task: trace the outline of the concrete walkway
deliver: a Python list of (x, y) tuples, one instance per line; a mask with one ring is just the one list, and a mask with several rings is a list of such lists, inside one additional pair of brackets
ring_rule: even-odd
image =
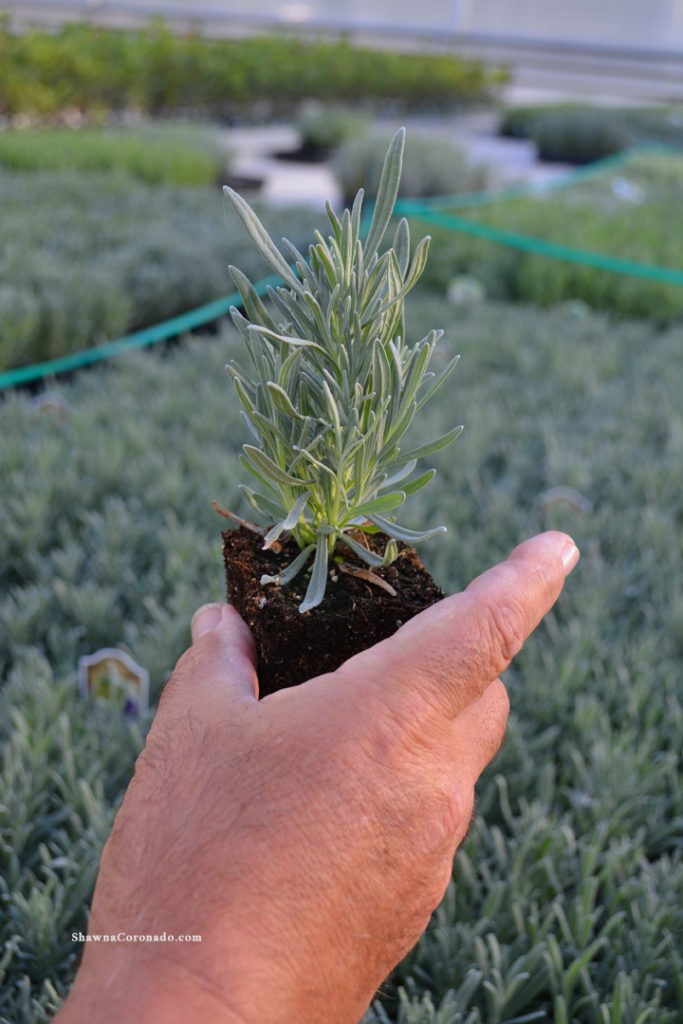
[(259, 194), (262, 199), (276, 205), (309, 205), (323, 210), (328, 198), (335, 206), (339, 204), (342, 196), (329, 164), (307, 164), (276, 159), (275, 153), (295, 151), (300, 143), (298, 132), (292, 125), (276, 125), (263, 127), (248, 127), (228, 130), (225, 134), (225, 143), (228, 150), (236, 155), (231, 167), (235, 175), (263, 179), (263, 186)]
[[(341, 204), (341, 191), (329, 164), (307, 164), (276, 159), (275, 153), (295, 150), (299, 144), (298, 132), (291, 124), (231, 129), (224, 135), (226, 147), (235, 154), (233, 169), (236, 175), (262, 179), (264, 183), (260, 195), (265, 201), (278, 205), (304, 204), (323, 209), (328, 198), (335, 207)], [(462, 143), (472, 163), (484, 163), (490, 166), (494, 187), (522, 181), (543, 181), (567, 172), (567, 165), (542, 163), (537, 160), (534, 144), (529, 141), (503, 138), (496, 134), (496, 115), (492, 113), (479, 113), (457, 118), (408, 118), (403, 120), (410, 134), (437, 134)], [(388, 121), (381, 126), (387, 133), (400, 124)]]

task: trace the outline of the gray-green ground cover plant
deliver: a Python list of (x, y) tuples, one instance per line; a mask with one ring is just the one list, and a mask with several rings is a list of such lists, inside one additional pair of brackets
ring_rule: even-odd
[(226, 180), (229, 173), (229, 157), (219, 144), (216, 132), (205, 126), (170, 122), (126, 127), (53, 127), (30, 130), (26, 128), (0, 131), (0, 167), (17, 172), (74, 171), (107, 173), (113, 172), (152, 184), (202, 186), (218, 184), (221, 177)]
[[(403, 197), (421, 197), (472, 192), (485, 188), (490, 182), (491, 172), (487, 165), (471, 163), (463, 146), (458, 140), (445, 137), (441, 134), (415, 132), (406, 142), (399, 195)], [(353, 136), (341, 144), (333, 156), (333, 168), (346, 200), (350, 203), (360, 188), (364, 187), (369, 197), (374, 199), (390, 135), (383, 131), (370, 130)]]
[[(458, 311), (458, 409), (468, 426), (457, 461), (440, 452), (436, 480), (412, 499), (424, 519), (449, 522), (449, 534), (424, 544), (423, 557), (451, 591), (460, 588), (524, 537), (546, 526), (569, 530), (583, 555), (559, 602), (505, 676), (513, 706), (507, 741), (479, 787), (477, 818), (455, 864), (453, 883), (424, 936), (366, 1017), (367, 1024), (501, 1024), (520, 1020), (593, 1024), (678, 1024), (683, 1006), (679, 937), (683, 928), (683, 808), (680, 783), (681, 675), (683, 664), (683, 503), (681, 494), (683, 333), (680, 327), (660, 332), (643, 323), (610, 325), (605, 317), (500, 305)], [(84, 925), (97, 859), (148, 723), (123, 722), (114, 706), (81, 704), (76, 696), (77, 657), (103, 644), (120, 643), (151, 671), (153, 704), (189, 638), (188, 621), (197, 606), (224, 594), (211, 500), (217, 493), (239, 511), (241, 424), (237, 403), (226, 403), (225, 362), (243, 350), (237, 331), (226, 330), (216, 339), (194, 339), (167, 354), (137, 353), (53, 387), (68, 407), (37, 411), (28, 394), (6, 394), (0, 406), (0, 1018), (6, 1024), (46, 1022), (69, 985), (79, 952), (70, 935)], [(409, 332), (426, 322), (450, 323), (447, 303), (416, 293), (407, 311)], [(424, 409), (420, 432), (444, 433), (453, 415), (447, 389)], [(445, 366), (454, 353), (447, 340), (433, 358)]]
[[(272, 273), (245, 238), (226, 224), (230, 211), (219, 217), (220, 200), (215, 189), (148, 186), (117, 175), (62, 172), (24, 174), (0, 173), (0, 372), (10, 367), (50, 359), (118, 337), (129, 331), (156, 323), (225, 295), (230, 289), (225, 267), (233, 261), (256, 279)], [(268, 228), (278, 234), (286, 227), (296, 245), (306, 244), (322, 216), (311, 209), (270, 210), (264, 217)]]
[(302, 155), (320, 159), (325, 158), (346, 140), (367, 131), (369, 127), (369, 115), (360, 108), (333, 104), (327, 104), (311, 101), (303, 106), (296, 118), (295, 126), (300, 134)]
[(499, 130), (501, 134), (519, 138), (530, 138), (535, 142), (540, 159), (581, 164), (590, 162), (644, 143), (663, 143), (681, 147), (683, 143), (683, 110), (680, 106), (658, 107), (604, 107), (575, 103), (566, 104), (510, 107), (502, 113)]
[[(413, 476), (418, 460), (445, 448), (463, 429), (458, 425), (435, 439), (406, 447), (404, 436), (417, 414), (446, 382), (460, 357), (455, 357), (437, 374), (427, 369), (443, 331), (433, 330), (411, 346), (406, 337), (404, 299), (417, 283), (426, 263), (430, 238), (424, 238), (412, 254), (407, 220), (400, 219), (390, 247), (383, 244), (399, 190), (405, 130), (398, 130), (386, 153), (367, 237), (361, 237), (364, 190), (358, 191), (352, 209), (339, 218), (328, 203), (327, 210), (333, 233), (327, 239), (318, 231), (307, 258), (287, 239), (282, 240), (293, 266), (289, 266), (248, 203), (227, 187), (226, 192), (258, 252), (285, 284), (269, 290), (269, 308), (261, 301), (243, 271), (230, 267), (247, 316), (234, 309), (232, 318), (245, 343), (250, 359), (247, 370), (234, 360), (228, 366), (252, 443), (244, 444), (241, 463), (257, 479), (259, 490), (244, 488), (251, 505), (264, 520), (276, 520), (264, 538), (268, 549), (286, 532), (295, 539), (301, 553), (276, 577), (264, 576), (261, 582), (286, 584), (315, 557), (301, 613), (322, 603), (328, 579), (328, 564), (340, 539), (371, 568), (390, 564), (398, 554), (397, 540), (413, 545), (446, 528), (412, 530), (396, 522), (395, 509), (434, 478), (434, 469)], [(381, 556), (359, 541), (358, 534), (381, 532), (389, 538)]]
[[(660, 151), (634, 152), (622, 165), (607, 165), (599, 175), (532, 197), (494, 202), (479, 207), (453, 210), (457, 215), (497, 230), (516, 232), (579, 249), (656, 266), (664, 266), (683, 272), (683, 241), (680, 232), (671, 229), (672, 211), (679, 208), (683, 197), (683, 158), (675, 153)], [(428, 223), (439, 258), (430, 261), (423, 280), (434, 289), (444, 292), (455, 275), (467, 273), (482, 281), (490, 298), (524, 301), (547, 307), (564, 300), (580, 299), (615, 318), (642, 318), (663, 325), (683, 319), (683, 287), (674, 283), (621, 274), (579, 262), (570, 262), (526, 251), (492, 240), (474, 237)]]

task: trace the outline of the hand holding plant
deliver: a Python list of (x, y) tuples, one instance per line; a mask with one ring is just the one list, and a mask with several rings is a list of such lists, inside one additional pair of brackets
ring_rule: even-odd
[(499, 675), (556, 598), (579, 553), (567, 535), (548, 532), (517, 547), (506, 561), (473, 580), (466, 592), (448, 598), (407, 623), (395, 636), (327, 676), (257, 703), (256, 659), (251, 634), (232, 607), (209, 604), (193, 620), (193, 646), (180, 660), (167, 687), (101, 861), (90, 920), (91, 934), (196, 933), (202, 942), (146, 943), (144, 954), (132, 943), (88, 943), (75, 987), (57, 1018), (58, 1024), (152, 1020), (160, 1024), (206, 1019), (216, 1024), (319, 1021), (335, 1024), (358, 1020), (386, 975), (415, 943), (451, 880), (453, 853), (468, 829), (477, 778), (502, 741), (509, 704)]

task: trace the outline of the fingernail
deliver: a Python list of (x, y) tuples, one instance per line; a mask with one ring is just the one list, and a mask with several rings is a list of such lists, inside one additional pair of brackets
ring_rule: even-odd
[(195, 642), (206, 633), (212, 630), (218, 625), (221, 620), (222, 614), (222, 606), (216, 603), (204, 605), (197, 610), (194, 615), (191, 622), (191, 634), (193, 642)]
[(568, 542), (564, 548), (561, 557), (566, 576), (571, 572), (578, 562), (580, 553), (576, 545), (572, 542)]

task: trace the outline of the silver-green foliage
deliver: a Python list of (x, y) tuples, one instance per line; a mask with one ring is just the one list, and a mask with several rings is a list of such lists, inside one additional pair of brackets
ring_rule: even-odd
[[(492, 170), (487, 164), (471, 162), (465, 147), (457, 138), (434, 132), (424, 133), (413, 134), (406, 142), (399, 192), (400, 198), (453, 195), (481, 190), (492, 184)], [(389, 137), (375, 126), (375, 130), (357, 133), (343, 141), (333, 155), (332, 164), (335, 175), (345, 197), (353, 197), (359, 188), (367, 184), (367, 196), (374, 199), (374, 188), (379, 178)]]
[[(56, 172), (2, 173), (0, 201), (0, 370), (61, 356), (160, 321), (226, 295), (225, 265), (236, 262), (257, 280), (270, 273), (246, 238), (241, 240), (238, 232), (226, 232), (223, 220), (215, 217), (217, 195), (212, 189), (136, 184), (120, 175)], [(264, 209), (263, 215), (271, 231), (283, 232), (285, 222), (297, 245), (309, 240), (320, 219), (318, 211), (302, 208), (284, 211)]]
[[(254, 442), (243, 445), (242, 463), (261, 483), (260, 491), (244, 488), (248, 500), (260, 514), (276, 521), (264, 540), (268, 548), (287, 530), (296, 539), (301, 552), (278, 577), (263, 576), (262, 582), (287, 583), (302, 569), (315, 551), (313, 567), (301, 612), (319, 605), (325, 594), (329, 561), (340, 539), (371, 567), (388, 564), (397, 556), (397, 540), (414, 543), (446, 529), (409, 530), (398, 524), (391, 513), (435, 476), (433, 469), (414, 476), (417, 460), (449, 445), (463, 428), (457, 427), (415, 448), (404, 449), (400, 443), (415, 416), (449, 376), (459, 359), (455, 356), (439, 374), (428, 372), (429, 361), (442, 332), (433, 330), (412, 346), (405, 341), (404, 300), (424, 270), (430, 239), (422, 239), (411, 259), (409, 227), (405, 218), (398, 223), (391, 248), (379, 254), (397, 198), (405, 133), (402, 128), (395, 136), (386, 155), (368, 235), (362, 240), (362, 189), (340, 219), (327, 204), (333, 234), (326, 239), (317, 231), (307, 259), (286, 239), (282, 240), (294, 267), (287, 263), (247, 203), (229, 188), (225, 190), (256, 247), (285, 284), (270, 291), (271, 311), (262, 303), (245, 274), (231, 266), (231, 274), (243, 300), (246, 317), (234, 309), (232, 317), (245, 342), (250, 359), (249, 370), (232, 361), (228, 367), (243, 409), (243, 418)], [(357, 531), (383, 532), (390, 537), (381, 556), (357, 540)]]
[[(680, 1024), (683, 991), (680, 937), (683, 932), (683, 788), (680, 784), (683, 654), (683, 496), (681, 492), (683, 326), (660, 332), (650, 326), (489, 303), (462, 310), (462, 393), (468, 427), (467, 474), (444, 460), (436, 479), (412, 499), (416, 516), (453, 525), (439, 543), (439, 575), (444, 588), (455, 592), (524, 537), (543, 528), (566, 529), (578, 542), (583, 557), (557, 604), (505, 676), (513, 707), (505, 745), (478, 786), (476, 819), (455, 863), (454, 882), (415, 951), (393, 975), (364, 1024), (504, 1024), (520, 1020), (585, 1024)], [(100, 850), (142, 741), (113, 705), (82, 703), (77, 696), (77, 656), (119, 642), (150, 670), (153, 702), (189, 639), (188, 622), (196, 606), (223, 593), (219, 542), (209, 498), (237, 502), (241, 432), (237, 401), (226, 408), (223, 363), (242, 349), (237, 332), (226, 328), (216, 340), (192, 338), (169, 352), (132, 353), (52, 386), (72, 412), (37, 411), (28, 392), (5, 393), (0, 407), (0, 1024), (41, 1024), (50, 1020), (71, 982), (81, 946), (70, 935), (84, 926)], [(407, 308), (409, 325), (446, 321), (448, 303), (422, 293)], [(450, 397), (445, 390), (422, 411), (420, 428), (435, 436), (449, 427)], [(587, 512), (565, 501), (541, 506), (538, 496), (561, 484), (577, 488), (592, 504)]]

